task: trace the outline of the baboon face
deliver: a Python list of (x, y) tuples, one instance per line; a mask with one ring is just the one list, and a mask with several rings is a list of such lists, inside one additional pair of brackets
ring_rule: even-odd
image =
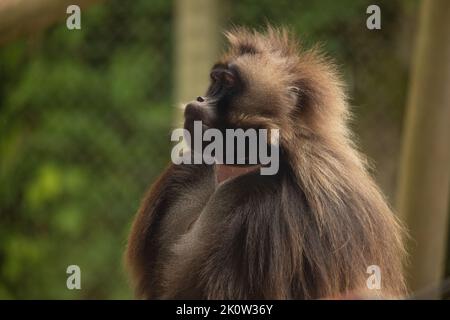
[(216, 128), (221, 130), (229, 128), (235, 129), (239, 128), (246, 129), (288, 129), (290, 116), (297, 105), (297, 87), (289, 69), (292, 63), (283, 56), (280, 48), (269, 47), (269, 39), (263, 35), (254, 35), (252, 39), (245, 39), (245, 35), (236, 35), (240, 39), (234, 39), (235, 44), (231, 38), (235, 35), (228, 35), (231, 43), (231, 47), (221, 60), (212, 67), (210, 74), (210, 85), (205, 95), (187, 104), (185, 111), (186, 126), (194, 120), (201, 120), (207, 128)]
[(264, 34), (243, 29), (238, 29), (226, 34), (230, 44), (228, 52), (211, 69), (211, 83), (205, 95), (188, 104), (185, 110), (185, 125), (188, 129), (194, 120), (201, 120), (206, 128), (230, 129), (279, 129), (280, 145), (283, 150), (294, 148), (298, 140), (316, 135), (329, 139), (346, 135), (346, 124), (348, 113), (344, 88), (338, 72), (333, 62), (324, 55), (316, 48), (306, 50), (302, 48), (296, 39), (289, 35), (287, 31), (269, 28)]

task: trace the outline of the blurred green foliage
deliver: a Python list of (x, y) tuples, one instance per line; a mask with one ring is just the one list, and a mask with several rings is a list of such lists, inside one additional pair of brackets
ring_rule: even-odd
[[(126, 6), (119, 0), (106, 5), (102, 4), (89, 8), (82, 16), (83, 30), (71, 32), (66, 29), (64, 22), (40, 35), (13, 43), (0, 50), (1, 83), (0, 88), (1, 109), (0, 230), (0, 298), (127, 298), (131, 297), (122, 269), (122, 256), (129, 224), (145, 189), (169, 159), (169, 130), (172, 110), (170, 100), (171, 27), (169, 23), (172, 14), (170, 5), (163, 1), (138, 1), (132, 6)], [(81, 266), (83, 290), (66, 290), (66, 269), (71, 263)]]
[[(131, 219), (146, 188), (170, 158), (169, 136), (172, 116), (172, 98), (173, 10), (171, 1), (157, 0), (138, 0), (131, 2), (116, 0), (94, 6), (82, 12), (82, 30), (71, 32), (66, 29), (64, 22), (30, 38), (16, 41), (0, 49), (0, 298), (132, 298), (121, 262)], [(327, 51), (337, 59), (348, 82), (356, 112), (361, 119), (359, 131), (368, 150), (379, 142), (367, 126), (374, 121), (382, 122), (396, 133), (399, 129), (405, 93), (408, 64), (396, 48), (403, 43), (401, 20), (405, 18), (405, 3), (410, 0), (379, 1), (383, 14), (383, 31), (371, 32), (365, 28), (365, 10), (371, 1), (342, 1), (228, 0), (228, 24), (246, 25), (260, 28), (268, 22), (278, 25), (287, 25), (305, 37), (306, 44), (322, 40)], [(82, 290), (69, 291), (66, 287), (66, 267), (71, 264), (80, 265), (82, 273)], [(383, 151), (390, 150), (386, 145), (381, 145)], [(371, 156), (377, 157), (376, 146)]]

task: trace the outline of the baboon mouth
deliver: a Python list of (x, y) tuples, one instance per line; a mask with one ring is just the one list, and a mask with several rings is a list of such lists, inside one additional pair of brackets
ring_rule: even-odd
[(210, 126), (212, 125), (206, 123), (202, 120), (194, 120), (190, 118), (185, 116), (184, 127), (184, 128), (193, 133), (194, 133), (194, 129), (195, 127), (196, 129), (195, 122), (200, 122), (201, 124), (201, 131), (197, 134), (202, 134), (207, 130), (214, 127)]

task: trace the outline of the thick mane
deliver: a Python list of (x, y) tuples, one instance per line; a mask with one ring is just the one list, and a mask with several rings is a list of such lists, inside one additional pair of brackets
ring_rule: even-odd
[(324, 295), (358, 289), (365, 286), (366, 270), (369, 265), (377, 265), (381, 268), (384, 292), (397, 296), (405, 292), (402, 274), (402, 264), (401, 257), (404, 253), (401, 236), (402, 230), (379, 189), (368, 172), (364, 156), (358, 152), (353, 142), (353, 138), (347, 124), (350, 114), (346, 100), (345, 87), (334, 63), (316, 48), (307, 50), (302, 48), (300, 44), (287, 30), (269, 27), (264, 34), (240, 28), (225, 33), (231, 47), (226, 58), (247, 54), (258, 54), (271, 56), (282, 67), (298, 93), (298, 106), (289, 116), (290, 127), (280, 128), (281, 145), (289, 167), (295, 177), (298, 185), (304, 193), (311, 214), (298, 217), (299, 225), (292, 230), (302, 230), (299, 252), (303, 252), (304, 261), (300, 262), (319, 272), (317, 281), (320, 294)]

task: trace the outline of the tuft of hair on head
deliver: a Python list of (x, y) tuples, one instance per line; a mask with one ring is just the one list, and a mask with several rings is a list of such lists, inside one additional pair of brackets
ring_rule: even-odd
[(276, 53), (282, 56), (293, 56), (297, 54), (300, 47), (300, 43), (286, 27), (278, 28), (269, 25), (261, 32), (254, 29), (249, 29), (245, 27), (234, 26), (224, 34), (230, 45), (231, 52), (230, 53), (235, 55), (252, 54), (267, 52)]
[(233, 58), (248, 54), (255, 55), (259, 54), (269, 56), (276, 62), (284, 76), (283, 79), (289, 79), (289, 90), (298, 96), (297, 102), (301, 120), (306, 128), (311, 132), (321, 135), (333, 136), (337, 133), (345, 136), (349, 133), (346, 129), (347, 122), (351, 118), (346, 99), (346, 91), (344, 83), (334, 61), (324, 53), (323, 45), (318, 44), (309, 48), (305, 48), (299, 38), (295, 36), (293, 32), (283, 26), (279, 28), (268, 25), (261, 31), (253, 30), (243, 27), (233, 27), (224, 34), (229, 43), (229, 49), (223, 60), (229, 60)]

